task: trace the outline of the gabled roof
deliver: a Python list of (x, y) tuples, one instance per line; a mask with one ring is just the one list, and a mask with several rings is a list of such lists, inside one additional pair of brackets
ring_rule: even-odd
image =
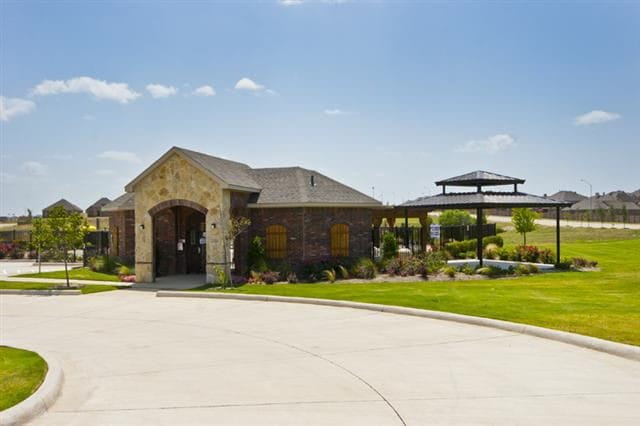
[(602, 196), (600, 198), (606, 201), (614, 201), (635, 202), (637, 198), (632, 194), (628, 193), (624, 191), (619, 190), (617, 191), (613, 191)]
[(111, 201), (110, 199), (106, 197), (102, 197), (87, 208), (87, 210), (94, 208), (100, 208), (110, 203)]
[(82, 212), (83, 210), (79, 207), (63, 198), (59, 200), (48, 206), (43, 209), (43, 212), (51, 210), (56, 207), (61, 206), (66, 210), (72, 212)]
[(264, 168), (251, 170), (252, 176), (262, 189), (260, 193), (254, 195), (250, 201), (255, 207), (278, 206), (314, 205), (331, 206), (357, 206), (378, 207), (382, 204), (373, 198), (315, 171), (297, 167), (289, 167), (285, 168)]
[(134, 202), (135, 198), (135, 193), (125, 193), (114, 200), (108, 204), (102, 207), (102, 212), (111, 212), (129, 210), (134, 210), (135, 206)]
[(141, 180), (173, 154), (178, 154), (205, 173), (222, 183), (224, 187), (236, 190), (252, 192), (256, 192), (261, 189), (252, 178), (250, 174), (250, 168), (248, 165), (193, 151), (178, 147), (173, 147), (159, 159), (152, 164), (133, 180), (125, 186), (126, 192), (133, 192), (135, 184)]
[(591, 200), (587, 199), (574, 204), (566, 210), (579, 211), (599, 210), (600, 209), (607, 210), (611, 207), (616, 210), (620, 210), (624, 207), (629, 211), (640, 211), (640, 206), (632, 202), (626, 201), (621, 201), (614, 199), (606, 199), (603, 197), (592, 197)]
[(587, 199), (587, 197), (578, 193), (574, 191), (569, 191), (563, 190), (549, 196), (549, 198), (559, 201), (563, 201), (568, 202), (575, 203), (585, 199)]
[(478, 170), (476, 171), (453, 177), (442, 180), (436, 182), (436, 185), (441, 186), (491, 186), (498, 185), (521, 184), (526, 180), (518, 178), (502, 175), (496, 173)]
[(468, 192), (466, 193), (450, 193), (424, 197), (403, 203), (400, 207), (420, 207), (436, 209), (461, 209), (484, 208), (498, 208), (503, 207), (507, 208), (524, 207), (562, 207), (569, 206), (569, 203), (559, 201), (530, 194), (509, 192)]

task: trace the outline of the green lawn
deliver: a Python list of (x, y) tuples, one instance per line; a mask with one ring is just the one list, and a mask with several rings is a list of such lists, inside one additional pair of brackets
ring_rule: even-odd
[[(601, 228), (573, 228), (561, 227), (561, 243), (584, 242), (607, 241), (617, 240), (640, 239), (640, 230)], [(538, 226), (536, 231), (527, 234), (527, 244), (553, 246), (555, 251), (556, 227)], [(513, 231), (498, 234), (503, 237), (506, 245), (517, 245), (522, 244), (522, 236)]]
[(45, 361), (37, 354), (33, 352), (4, 346), (0, 346), (0, 411), (4, 410), (15, 405), (28, 397), (38, 389), (45, 377), (48, 369)]
[[(51, 289), (60, 284), (58, 284), (31, 282), (22, 282), (0, 281), (0, 289), (9, 289), (32, 290), (44, 290)], [(85, 285), (80, 288), (82, 294), (88, 294), (109, 291), (116, 290), (120, 287), (112, 285)]]
[[(119, 279), (117, 275), (95, 272), (87, 268), (78, 268), (69, 270), (69, 279), (87, 280), (102, 281), (119, 282)], [(64, 279), (66, 278), (64, 269), (61, 271), (46, 272), (17, 275), (16, 277), (37, 278), (43, 278)]]
[[(240, 293), (294, 296), (366, 302), (452, 312), (529, 324), (588, 335), (629, 344), (640, 345), (640, 238), (610, 241), (592, 237), (592, 241), (579, 241), (578, 230), (572, 238), (570, 229), (564, 234), (574, 242), (563, 244), (563, 256), (577, 256), (597, 260), (602, 270), (597, 272), (564, 272), (543, 274), (519, 278), (476, 281), (357, 284), (288, 284), (253, 286), (247, 285), (233, 291)], [(529, 239), (532, 244), (546, 243), (548, 230), (542, 229), (531, 234)], [(511, 238), (508, 232), (504, 237)]]

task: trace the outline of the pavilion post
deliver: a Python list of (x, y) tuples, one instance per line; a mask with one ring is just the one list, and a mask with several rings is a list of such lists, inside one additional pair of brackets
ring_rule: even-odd
[(483, 265), (483, 235), (482, 222), (483, 208), (477, 208), (476, 214), (477, 218), (476, 222), (477, 250), (477, 257), (479, 261), (479, 266), (482, 267)]
[(556, 209), (556, 265), (560, 264), (560, 211), (560, 206), (557, 206)]
[[(408, 218), (408, 208), (405, 208), (404, 211), (404, 239), (405, 247), (409, 249), (409, 237)], [(413, 249), (412, 252), (413, 254)]]

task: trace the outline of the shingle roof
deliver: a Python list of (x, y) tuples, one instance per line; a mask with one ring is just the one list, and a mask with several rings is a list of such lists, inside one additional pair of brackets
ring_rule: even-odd
[(468, 208), (476, 208), (480, 207), (487, 208), (510, 207), (541, 207), (568, 206), (568, 203), (557, 201), (552, 199), (524, 193), (492, 192), (470, 192), (466, 193), (454, 193), (440, 194), (433, 196), (422, 197), (415, 200), (404, 202), (401, 207), (448, 208), (448, 209), (457, 208), (463, 209)]
[(225, 182), (230, 185), (252, 189), (259, 189), (260, 187), (253, 178), (251, 172), (251, 168), (245, 164), (237, 162), (182, 148), (176, 147), (174, 148), (188, 157), (213, 174), (217, 176)]
[(381, 206), (380, 202), (356, 190), (315, 171), (297, 167), (288, 167), (286, 168), (271, 168), (251, 169), (252, 176), (261, 187), (261, 191), (252, 198), (252, 203), (258, 206), (265, 205), (296, 205), (300, 204), (313, 205), (348, 205)]
[(620, 201), (613, 199), (608, 200), (602, 197), (592, 197), (591, 200), (586, 199), (574, 204), (565, 210), (578, 211), (600, 210), (598, 209), (608, 210), (611, 206), (615, 209), (622, 209), (624, 205), (628, 211), (636, 211), (640, 210), (640, 206), (639, 206), (632, 202)]
[(43, 212), (47, 212), (52, 209), (59, 206), (62, 206), (65, 210), (75, 212), (82, 212), (83, 210), (79, 207), (63, 198), (48, 206), (43, 209)]
[(114, 200), (108, 204), (102, 207), (102, 212), (110, 212), (126, 210), (134, 210), (135, 207), (134, 202), (135, 197), (134, 193), (125, 193)]
[(549, 198), (559, 201), (563, 201), (568, 202), (575, 203), (585, 199), (587, 199), (587, 197), (578, 193), (574, 191), (567, 191), (563, 190), (551, 195)]
[(437, 180), (436, 185), (441, 186), (445, 185), (450, 186), (468, 186), (487, 185), (485, 186), (497, 185), (520, 184), (525, 182), (525, 180), (518, 178), (502, 175), (496, 173), (478, 170), (476, 171), (438, 181)]

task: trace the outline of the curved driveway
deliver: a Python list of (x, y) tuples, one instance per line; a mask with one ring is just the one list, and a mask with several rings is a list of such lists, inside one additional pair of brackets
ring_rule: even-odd
[(640, 425), (640, 363), (531, 336), (456, 323), (351, 309), (292, 304), (203, 299), (156, 298), (152, 292), (120, 291), (91, 295), (47, 297), (0, 296), (1, 343), (43, 350), (58, 357), (66, 376), (62, 394), (50, 410), (34, 422), (41, 425), (142, 424), (332, 424), (511, 424)]

